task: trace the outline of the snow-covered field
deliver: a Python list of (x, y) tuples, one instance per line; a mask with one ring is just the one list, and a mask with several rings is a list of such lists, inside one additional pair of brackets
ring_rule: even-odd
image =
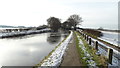
[[(73, 32), (71, 31), (70, 35), (69, 35), (65, 41), (61, 43), (59, 47), (55, 49), (55, 50), (47, 59), (43, 60), (43, 62), (41, 66), (59, 66), (62, 60), (62, 58), (66, 49), (68, 44), (70, 41), (72, 37)], [(41, 68), (41, 67), (40, 66), (40, 68)]]
[(114, 32), (102, 31), (100, 31), (104, 34), (103, 35), (102, 37), (99, 37), (99, 39), (103, 40), (115, 45), (120, 47), (120, 40), (117, 38), (120, 37), (120, 33)]
[(31, 30), (18, 32), (17, 31), (15, 32), (10, 32), (0, 33), (0, 37), (3, 36), (10, 36), (22, 34), (29, 34), (34, 32), (38, 33), (36, 32), (48, 31), (51, 29), (43, 29), (41, 30)]

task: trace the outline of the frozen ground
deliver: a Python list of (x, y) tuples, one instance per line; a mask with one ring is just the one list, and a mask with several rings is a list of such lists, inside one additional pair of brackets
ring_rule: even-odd
[(102, 37), (99, 37), (99, 39), (103, 40), (115, 45), (120, 47), (120, 40), (117, 38), (120, 37), (120, 33), (114, 32), (102, 31), (100, 31), (104, 34), (103, 35)]

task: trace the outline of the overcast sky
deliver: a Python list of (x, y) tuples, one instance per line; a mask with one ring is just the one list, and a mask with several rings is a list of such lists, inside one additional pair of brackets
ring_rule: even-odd
[(82, 22), (82, 27), (91, 27), (96, 28), (100, 27), (112, 29), (117, 29), (118, 27), (118, 1), (120, 0), (0, 0), (0, 25), (5, 25), (22, 26), (38, 26), (43, 24), (47, 24), (46, 18), (47, 19), (52, 16), (62, 19), (62, 22), (66, 20), (69, 16), (73, 14), (77, 14), (81, 16), (82, 17), (84, 22)]

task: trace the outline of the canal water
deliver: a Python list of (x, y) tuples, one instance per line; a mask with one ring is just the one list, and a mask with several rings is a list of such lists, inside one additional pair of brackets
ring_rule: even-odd
[(60, 43), (58, 42), (62, 41), (66, 36), (67, 35), (62, 33), (60, 36), (56, 37), (50, 36), (51, 33), (42, 33), (42, 34), (26, 35), (28, 36), (18, 37), (10, 38), (0, 39), (0, 66), (34, 66), (34, 65), (39, 63), (43, 58), (49, 54), (49, 52), (50, 52)]

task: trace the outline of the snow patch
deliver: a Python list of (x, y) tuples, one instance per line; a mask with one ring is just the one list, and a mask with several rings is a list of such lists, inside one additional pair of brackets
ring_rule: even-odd
[[(82, 50), (84, 53), (84, 57), (81, 59), (87, 59), (87, 61), (86, 61), (88, 64), (88, 66), (96, 66), (95, 60), (94, 62), (92, 55), (91, 57), (87, 50), (85, 46), (84, 45), (83, 41), (81, 40), (79, 35), (77, 35), (77, 37), (79, 41), (79, 46)], [(89, 59), (88, 60), (88, 58), (89, 58)]]

